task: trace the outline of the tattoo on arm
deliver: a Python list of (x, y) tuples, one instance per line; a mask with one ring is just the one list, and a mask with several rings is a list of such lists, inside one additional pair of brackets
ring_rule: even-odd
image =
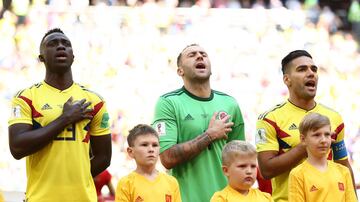
[(196, 156), (202, 151), (207, 148), (207, 147), (212, 141), (208, 134), (207, 133), (203, 133), (194, 139), (187, 142), (177, 144), (167, 150), (166, 151), (166, 156), (168, 163), (172, 164), (173, 165), (177, 165), (184, 162), (189, 160)]

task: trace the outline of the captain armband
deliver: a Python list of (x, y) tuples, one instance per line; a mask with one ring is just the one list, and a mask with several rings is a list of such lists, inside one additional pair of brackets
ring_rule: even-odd
[(333, 152), (334, 160), (339, 160), (347, 156), (347, 151), (344, 140), (341, 141), (336, 143), (334, 143), (332, 144), (332, 148)]

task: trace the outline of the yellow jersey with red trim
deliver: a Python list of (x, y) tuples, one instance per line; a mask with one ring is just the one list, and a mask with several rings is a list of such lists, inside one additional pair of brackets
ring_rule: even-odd
[(115, 197), (115, 202), (181, 202), (181, 198), (180, 194), (179, 185), (175, 177), (168, 175), (164, 173), (160, 172), (159, 173), (154, 180), (150, 180), (134, 171), (128, 175), (120, 179), (117, 186)]
[(9, 121), (9, 126), (16, 124), (28, 124), (32, 125), (34, 130), (44, 127), (59, 117), (62, 113), (64, 104), (72, 95), (74, 102), (85, 98), (87, 102), (91, 102), (93, 120), (86, 119), (70, 125), (65, 128), (62, 132), (55, 137), (53, 141), (40, 150), (26, 157), (27, 184), (26, 195), (26, 200), (30, 202), (34, 201), (38, 202), (83, 201), (97, 202), (97, 196), (91, 173), (90, 164), (90, 136), (98, 136), (111, 134), (108, 122), (109, 118), (105, 103), (102, 98), (95, 93), (75, 83), (69, 88), (64, 90), (60, 90), (53, 87), (44, 82), (41, 82), (19, 92), (12, 100), (12, 115)]
[(244, 195), (232, 188), (231, 186), (227, 185), (223, 190), (216, 192), (215, 192), (210, 201), (211, 202), (237, 202), (241, 201), (252, 202), (273, 202), (273, 200), (270, 194), (269, 193), (261, 192), (260, 190), (256, 189), (250, 188), (248, 194)]
[[(347, 159), (347, 151), (343, 140), (344, 138), (344, 124), (341, 115), (332, 109), (317, 103), (315, 107), (308, 111), (298, 107), (288, 101), (284, 102), (284, 103), (277, 105), (269, 111), (259, 116), (256, 126), (257, 129), (255, 137), (257, 152), (270, 151), (276, 151), (280, 155), (290, 150), (300, 143), (299, 125), (305, 115), (312, 112), (316, 112), (328, 117), (330, 120), (331, 128), (334, 133), (332, 137), (336, 141), (332, 145), (332, 149), (329, 154), (329, 159), (338, 160)], [(272, 196), (276, 202), (288, 201), (288, 181), (289, 171), (281, 174), (271, 179), (272, 187)]]
[(317, 201), (336, 202), (357, 202), (357, 198), (355, 194), (354, 187), (352, 182), (352, 178), (350, 172), (348, 168), (340, 164), (328, 161), (328, 165), (327, 170), (321, 171), (316, 168), (307, 161), (305, 161), (296, 167), (290, 172), (289, 179), (289, 202), (313, 202)]

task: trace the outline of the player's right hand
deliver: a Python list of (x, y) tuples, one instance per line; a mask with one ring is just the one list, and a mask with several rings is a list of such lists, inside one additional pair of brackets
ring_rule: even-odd
[(214, 141), (220, 139), (226, 139), (228, 138), (227, 133), (231, 132), (232, 130), (232, 128), (231, 128), (234, 124), (234, 123), (229, 121), (230, 117), (230, 115), (227, 115), (221, 119), (217, 119), (218, 115), (219, 112), (215, 112), (212, 117), (209, 124), (208, 128), (206, 131), (213, 142)]
[(92, 109), (88, 109), (88, 108), (91, 104), (91, 102), (86, 102), (86, 99), (84, 99), (77, 101), (73, 102), (73, 97), (71, 97), (64, 103), (63, 108), (63, 114), (62, 114), (69, 122), (70, 123), (75, 123), (84, 119), (92, 119), (93, 117), (91, 113), (94, 110)]

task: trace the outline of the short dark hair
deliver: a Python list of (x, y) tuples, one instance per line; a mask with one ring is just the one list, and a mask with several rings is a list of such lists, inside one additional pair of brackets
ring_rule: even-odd
[(55, 28), (48, 30), (43, 37), (40, 43), (40, 50), (41, 52), (41, 47), (44, 40), (47, 36), (53, 33), (60, 33), (65, 35), (63, 31), (59, 28)]
[(177, 67), (180, 67), (181, 63), (181, 58), (183, 51), (189, 47), (194, 46), (199, 46), (199, 44), (194, 43), (192, 44), (187, 45), (184, 49), (183, 47), (183, 49), (179, 54), (177, 58)]
[(127, 138), (128, 145), (131, 147), (134, 146), (135, 139), (140, 136), (145, 135), (146, 135), (150, 134), (155, 136), (159, 139), (158, 134), (155, 129), (154, 129), (150, 126), (146, 124), (139, 124), (134, 127), (134, 128), (129, 131), (129, 134)]
[(320, 114), (318, 113), (313, 112), (308, 114), (302, 119), (302, 120), (299, 126), (300, 135), (301, 134), (302, 134), (307, 137), (307, 133), (310, 131), (314, 131), (319, 129), (325, 126), (331, 126), (330, 123), (330, 121), (328, 117)]
[(312, 57), (307, 51), (303, 50), (295, 50), (291, 52), (284, 57), (281, 62), (282, 68), (282, 72), (284, 75), (287, 69), (287, 64), (291, 62), (293, 60), (299, 57), (304, 56), (308, 57), (312, 59)]

